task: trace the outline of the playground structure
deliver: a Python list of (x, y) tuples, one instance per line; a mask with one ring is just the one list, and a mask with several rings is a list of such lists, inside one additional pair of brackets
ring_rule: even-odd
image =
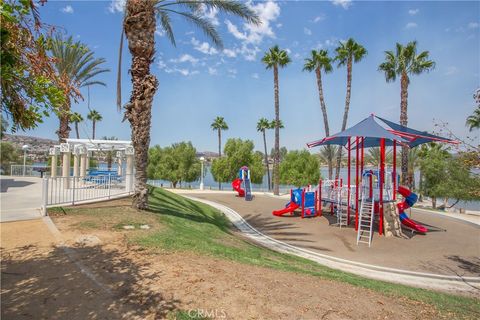
[(282, 216), (283, 214), (290, 213), (292, 216), (296, 210), (300, 208), (301, 210), (301, 218), (309, 217), (313, 217), (319, 215), (318, 204), (318, 193), (316, 189), (313, 189), (309, 186), (308, 188), (304, 188), (292, 189), (290, 192), (290, 201), (286, 205), (284, 209), (273, 211), (272, 214), (276, 216)]
[(240, 168), (239, 173), (239, 177), (232, 181), (232, 188), (237, 192), (239, 197), (244, 197), (246, 201), (250, 201), (254, 198), (253, 197), (251, 189), (250, 170), (247, 166), (244, 166)]
[[(371, 246), (374, 222), (377, 222), (379, 235), (384, 234), (384, 208), (385, 204), (397, 202), (397, 191), (407, 198), (401, 205), (397, 206), (402, 224), (420, 233), (427, 233), (427, 229), (409, 219), (404, 210), (412, 206), (416, 200), (416, 196), (404, 187), (399, 187), (396, 165), (397, 146), (411, 148), (424, 143), (435, 142), (457, 144), (458, 142), (406, 127), (376, 116), (372, 114), (357, 124), (341, 132), (307, 144), (310, 149), (317, 146), (336, 145), (346, 149), (348, 155), (347, 166), (347, 183), (344, 187), (342, 179), (320, 181), (318, 186), (319, 200), (319, 211), (322, 207), (321, 202), (330, 204), (331, 213), (337, 215), (337, 223), (340, 227), (351, 225), (351, 214), (354, 213), (355, 229), (357, 233), (357, 244), (365, 243)], [(378, 170), (364, 170), (364, 149), (372, 147), (380, 147), (380, 156)], [(387, 147), (392, 147), (393, 158), (392, 171), (387, 173), (385, 163)], [(355, 151), (355, 184), (352, 185), (351, 165), (352, 161), (352, 151)]]

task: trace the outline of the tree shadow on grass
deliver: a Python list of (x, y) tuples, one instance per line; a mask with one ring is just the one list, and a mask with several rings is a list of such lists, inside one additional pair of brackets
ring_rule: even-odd
[[(165, 318), (172, 310), (176, 310), (180, 301), (163, 296), (161, 292), (152, 290), (146, 283), (157, 281), (161, 276), (156, 272), (152, 272), (148, 262), (135, 262), (116, 250), (103, 250), (100, 246), (55, 248), (46, 253), (35, 246), (28, 246), (9, 250), (2, 250), (1, 280), (2, 284), (1, 293), (2, 306), (0, 315), (4, 319), (118, 319), (122, 318), (135, 319), (142, 319), (153, 316), (153, 318)], [(68, 249), (68, 256), (64, 251)], [(80, 267), (87, 267), (81, 271)]]
[(178, 217), (200, 223), (206, 223), (214, 225), (226, 233), (231, 233), (231, 223), (225, 215), (219, 211), (207, 205), (196, 202), (179, 196), (169, 192), (161, 191), (157, 189), (152, 192), (149, 197), (149, 211), (156, 213)]

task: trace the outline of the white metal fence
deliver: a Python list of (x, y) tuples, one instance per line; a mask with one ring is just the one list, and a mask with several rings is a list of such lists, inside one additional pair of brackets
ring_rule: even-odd
[[(22, 165), (11, 165), (9, 175), (14, 176), (26, 176), (41, 177), (43, 171), (43, 176), (50, 176), (51, 167), (43, 165), (25, 165), (25, 173), (24, 170), (24, 166)], [(61, 167), (57, 167), (57, 175), (61, 176), (61, 172), (62, 168)]]
[(43, 209), (51, 206), (65, 204), (73, 205), (82, 202), (103, 199), (109, 199), (123, 195), (127, 195), (132, 193), (134, 189), (133, 185), (134, 175), (116, 176), (118, 175), (102, 175), (100, 176), (70, 177), (48, 177), (43, 179), (42, 195)]

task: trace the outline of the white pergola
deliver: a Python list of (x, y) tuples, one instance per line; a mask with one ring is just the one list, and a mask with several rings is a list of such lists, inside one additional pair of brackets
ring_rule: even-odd
[[(133, 180), (133, 162), (134, 150), (131, 141), (111, 140), (72, 139), (66, 139), (66, 143), (63, 143), (50, 148), (49, 153), (52, 158), (51, 165), (51, 177), (57, 177), (57, 158), (62, 153), (62, 177), (70, 177), (70, 169), (71, 155), (73, 154), (74, 158), (73, 165), (73, 177), (85, 177), (88, 169), (89, 159), (94, 151), (116, 151), (116, 156), (118, 163), (117, 175), (121, 176), (125, 175), (127, 189), (131, 189)], [(126, 171), (124, 175), (123, 171), (123, 160), (126, 159)]]

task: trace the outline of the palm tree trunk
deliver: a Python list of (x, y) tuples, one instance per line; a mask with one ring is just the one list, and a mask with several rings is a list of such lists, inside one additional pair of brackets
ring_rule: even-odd
[(132, 78), (132, 91), (129, 103), (125, 106), (125, 116), (130, 122), (132, 133), (132, 142), (135, 152), (135, 188), (133, 206), (139, 209), (146, 209), (148, 206), (148, 189), (146, 183), (147, 179), (147, 175), (146, 171), (148, 159), (148, 150), (150, 142), (151, 111), (154, 95), (158, 86), (158, 82), (155, 76), (150, 73), (150, 66), (153, 61), (155, 49), (155, 35), (156, 23), (154, 6), (156, 2), (148, 0), (127, 0), (125, 8), (124, 28), (128, 44), (129, 50), (132, 56), (131, 70), (130, 71)]
[(266, 134), (265, 130), (266, 129), (262, 130), (263, 134), (264, 148), (264, 157), (267, 173), (268, 190), (270, 191), (271, 189), (271, 184), (269, 168), (268, 158), (267, 149), (266, 138)]
[(78, 122), (75, 122), (75, 127), (76, 135), (77, 139), (80, 139), (79, 135)]
[[(352, 59), (353, 58), (349, 57), (347, 63), (347, 90), (346, 94), (345, 107), (341, 131), (344, 131), (346, 128), (349, 110), (350, 100), (351, 96), (351, 92), (352, 70)], [(341, 145), (338, 149), (337, 153), (336, 166), (336, 174), (334, 178), (339, 179), (341, 160), (342, 154), (342, 150)]]
[[(321, 109), (323, 115), (324, 125), (326, 137), (330, 136), (329, 135), (329, 126), (327, 113), (326, 106), (323, 93), (323, 89), (321, 75), (321, 70), (317, 66), (316, 71), (317, 83), (319, 94), (320, 103)], [(333, 161), (331, 151), (331, 147), (326, 145), (328, 156), (327, 160), (328, 164), (328, 177), (331, 181), (332, 178), (333, 172)]]
[(94, 119), (92, 122), (92, 139), (95, 140), (96, 123), (96, 122)]
[[(218, 152), (219, 150), (218, 155), (220, 159), (221, 157), (221, 130), (219, 127), (218, 132), (218, 144), (219, 142), (218, 148)], [(218, 185), (219, 190), (221, 190), (221, 183), (219, 180)]]
[(67, 141), (65, 140), (69, 138), (69, 133), (71, 130), (69, 126), (70, 112), (71, 107), (70, 104), (70, 100), (67, 98), (66, 102), (61, 111), (60, 110), (59, 121), (59, 129), (57, 132), (58, 137), (60, 143), (64, 143)]
[(279, 158), (280, 156), (279, 151), (280, 147), (279, 138), (279, 126), (280, 122), (279, 109), (279, 94), (278, 71), (278, 66), (274, 64), (273, 72), (274, 70), (274, 92), (275, 114), (275, 118), (276, 122), (275, 127), (275, 134), (274, 157), (274, 163), (273, 170), (274, 184), (273, 182), (274, 195), (279, 195)]
[[(403, 126), (407, 126), (408, 122), (407, 108), (408, 100), (408, 84), (409, 80), (406, 72), (402, 72), (401, 79), (401, 103), (400, 124)], [(407, 185), (411, 188), (412, 187), (408, 180), (408, 147), (402, 146), (401, 156), (401, 160), (402, 184)]]

